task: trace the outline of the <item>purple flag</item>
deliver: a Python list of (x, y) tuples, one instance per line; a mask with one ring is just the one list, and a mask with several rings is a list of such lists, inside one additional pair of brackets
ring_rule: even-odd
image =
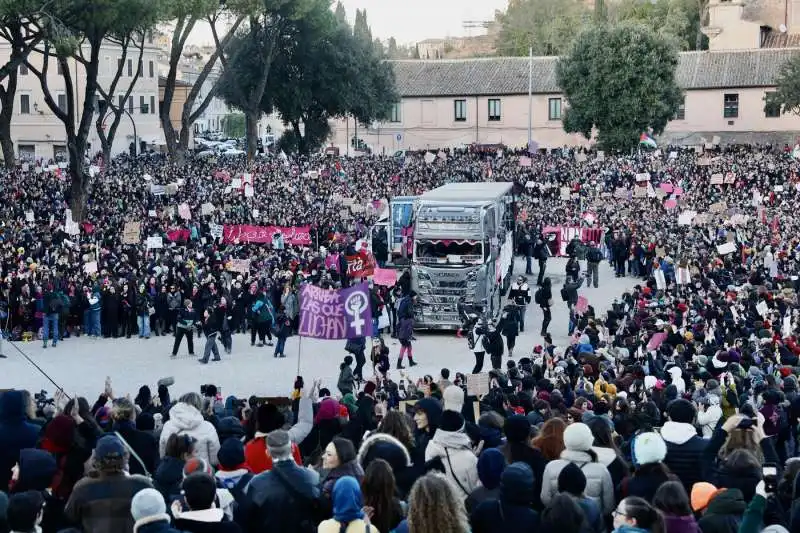
[(323, 289), (309, 284), (302, 287), (300, 298), (300, 313), (299, 336), (327, 339), (340, 339), (372, 336), (372, 321), (369, 288), (367, 283), (361, 283), (348, 289), (332, 290)]

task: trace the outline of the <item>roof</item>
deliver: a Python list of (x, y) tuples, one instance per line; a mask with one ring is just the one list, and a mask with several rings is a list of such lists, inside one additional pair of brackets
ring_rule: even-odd
[(770, 31), (764, 34), (762, 44), (762, 48), (777, 48), (800, 47), (800, 34), (794, 33), (785, 33), (777, 31)]
[[(175, 82), (175, 87), (192, 87), (193, 84), (186, 82), (182, 80), (176, 79)], [(167, 78), (163, 76), (159, 76), (158, 83), (159, 87), (165, 87), (167, 82)]]
[(490, 183), (455, 183), (447, 184), (427, 192), (423, 194), (420, 198), (423, 202), (430, 201), (451, 201), (478, 202), (487, 201), (511, 192), (513, 184), (508, 182), (492, 182)]
[[(494, 57), (488, 58), (424, 60), (402, 60), (392, 61), (399, 93), (405, 97), (438, 96), (483, 96), (528, 94), (529, 61), (528, 57)], [(773, 86), (782, 64), (792, 56), (800, 52), (800, 48), (767, 48), (763, 49), (721, 51), (701, 51), (680, 53), (676, 76), (677, 82), (682, 89), (689, 90), (727, 88), (766, 87)], [(539, 94), (560, 93), (556, 78), (557, 57), (533, 57), (533, 92)]]

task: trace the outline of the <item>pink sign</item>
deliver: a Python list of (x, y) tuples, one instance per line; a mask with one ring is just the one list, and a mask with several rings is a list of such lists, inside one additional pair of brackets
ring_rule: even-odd
[(660, 189), (666, 193), (668, 194), (673, 192), (674, 188), (672, 184), (668, 183), (661, 183), (660, 185)]
[(575, 308), (575, 312), (579, 315), (583, 315), (588, 309), (589, 304), (587, 298), (583, 296), (579, 296)]
[(671, 199), (664, 202), (664, 207), (667, 209), (673, 209), (678, 206), (677, 205), (677, 201), (673, 199)]
[(293, 245), (311, 245), (310, 226), (285, 227), (273, 226), (233, 225), (225, 225), (223, 231), (223, 243), (239, 242), (262, 243), (272, 243), (273, 237), (276, 233), (281, 233), (285, 243)]
[(653, 335), (648, 343), (647, 348), (649, 350), (655, 350), (659, 348), (659, 347), (667, 337), (667, 333), (662, 332), (658, 332)]
[(393, 269), (386, 269), (375, 267), (373, 275), (373, 280), (375, 284), (380, 285), (391, 287), (395, 285), (397, 280), (397, 271)]
[(673, 195), (678, 196), (682, 195), (684, 191), (683, 190), (681, 187), (674, 187), (673, 191)]

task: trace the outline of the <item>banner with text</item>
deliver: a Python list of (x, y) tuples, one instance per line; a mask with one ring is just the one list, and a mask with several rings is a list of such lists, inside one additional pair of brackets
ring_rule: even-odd
[(275, 233), (280, 233), (283, 237), (284, 242), (293, 245), (311, 245), (310, 226), (283, 227), (275, 226), (231, 225), (225, 225), (223, 232), (224, 243), (244, 242), (257, 243), (265, 243), (272, 244)]
[(337, 290), (320, 288), (309, 284), (302, 287), (300, 297), (300, 312), (299, 335), (309, 337), (324, 339), (340, 339), (372, 336), (372, 319), (368, 283), (360, 283), (350, 288)]

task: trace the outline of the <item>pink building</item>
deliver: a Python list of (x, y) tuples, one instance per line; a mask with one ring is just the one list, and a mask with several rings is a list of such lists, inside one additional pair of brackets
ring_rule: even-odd
[[(369, 125), (355, 124), (353, 119), (333, 121), (331, 143), (353, 155), (357, 138), (378, 153), (390, 154), (398, 150), (454, 147), (476, 143), (501, 143), (511, 146), (525, 146), (528, 135), (528, 57), (498, 57), (457, 60), (405, 60), (393, 62), (400, 99), (394, 106), (389, 121)], [(775, 89), (775, 80), (783, 63), (793, 55), (800, 52), (800, 48), (755, 48), (738, 50), (717, 50), (681, 53), (676, 76), (685, 96), (683, 106), (676, 117), (657, 140), (661, 143), (692, 145), (715, 142), (725, 143), (766, 142), (794, 144), (800, 132), (800, 116), (764, 110), (764, 96)], [(584, 137), (563, 132), (561, 117), (567, 104), (556, 82), (556, 57), (538, 57), (533, 59), (533, 84), (532, 123), (533, 139), (542, 147), (588, 144)]]

